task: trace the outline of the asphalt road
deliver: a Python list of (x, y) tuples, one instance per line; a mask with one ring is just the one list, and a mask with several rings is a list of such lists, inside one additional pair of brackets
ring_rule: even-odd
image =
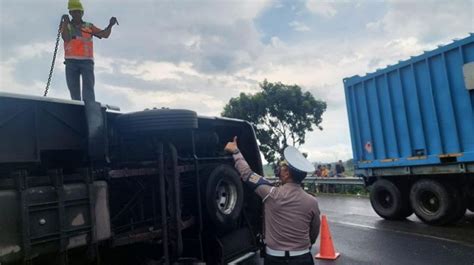
[[(315, 260), (315, 264), (349, 264), (353, 265), (360, 264), (380, 264), (387, 265), (412, 264), (449, 265), (453, 264), (460, 265), (474, 265), (474, 213), (468, 212), (464, 219), (454, 225), (439, 227), (425, 225), (413, 215), (404, 221), (387, 221), (382, 219), (372, 210), (369, 200), (365, 198), (350, 197), (330, 195), (318, 195), (318, 200), (320, 205), (321, 213), (327, 215), (335, 249), (342, 254), (336, 261)], [(245, 264), (263, 264), (262, 260), (256, 257), (252, 260), (245, 262)], [(312, 250), (313, 255), (319, 252), (319, 238)]]

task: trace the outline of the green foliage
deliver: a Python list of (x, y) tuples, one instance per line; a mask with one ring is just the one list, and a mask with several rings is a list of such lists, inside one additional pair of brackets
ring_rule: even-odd
[(346, 162), (345, 160), (345, 167), (348, 168), (353, 168), (354, 166), (354, 162), (352, 158), (350, 160), (349, 158)]
[(349, 176), (353, 176), (354, 174), (354, 162), (352, 158), (344, 162), (345, 166), (344, 164), (345, 170), (346, 170), (345, 175)]
[(260, 85), (261, 91), (255, 94), (249, 94), (241, 93), (239, 97), (231, 99), (222, 112), (222, 116), (241, 119), (251, 122), (254, 126), (257, 138), (260, 143), (260, 149), (269, 163), (275, 164), (280, 158), (285, 147), (289, 145), (297, 147), (305, 143), (305, 136), (308, 131), (313, 131), (315, 127), (321, 130), (322, 115), (327, 107), (326, 102), (320, 100), (316, 100), (311, 93), (302, 91), (300, 87), (296, 85), (286, 85), (279, 82), (275, 83), (271, 83), (264, 80)]
[(273, 177), (275, 175), (273, 166), (269, 164), (267, 164), (263, 166), (264, 176), (267, 177)]

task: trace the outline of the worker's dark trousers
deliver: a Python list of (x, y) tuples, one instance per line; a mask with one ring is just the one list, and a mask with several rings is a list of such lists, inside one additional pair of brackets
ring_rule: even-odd
[[(93, 60), (88, 60), (66, 59), (65, 61), (66, 69), (65, 69), (67, 85), (71, 95), (71, 99), (76, 100), (91, 101), (95, 101), (94, 86), (95, 81), (94, 72), (94, 64)], [(81, 97), (80, 78), (82, 75), (82, 99)]]
[(291, 265), (314, 265), (314, 261), (312, 256), (311, 253), (307, 253), (299, 256), (289, 257), (273, 257), (275, 256), (266, 255), (264, 259), (264, 265), (278, 265), (282, 264)]

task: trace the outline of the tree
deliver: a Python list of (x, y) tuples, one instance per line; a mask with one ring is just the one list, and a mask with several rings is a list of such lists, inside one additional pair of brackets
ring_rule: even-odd
[(350, 169), (354, 168), (354, 162), (352, 157), (351, 159), (349, 159), (346, 161), (345, 162), (346, 168), (352, 168)]
[(253, 124), (257, 138), (260, 143), (260, 149), (268, 162), (274, 164), (281, 158), (284, 148), (290, 145), (298, 147), (305, 143), (306, 132), (313, 131), (315, 127), (321, 130), (322, 115), (327, 106), (325, 101), (315, 99), (311, 93), (302, 91), (300, 87), (296, 85), (286, 85), (279, 82), (273, 84), (265, 80), (259, 85), (262, 90), (253, 95), (242, 93), (238, 97), (230, 99), (229, 103), (225, 106), (221, 116), (247, 120)]

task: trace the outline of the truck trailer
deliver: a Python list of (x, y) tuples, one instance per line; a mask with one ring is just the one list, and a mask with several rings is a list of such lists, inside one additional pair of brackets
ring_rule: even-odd
[(198, 116), (195, 111), (161, 108), (123, 114), (114, 107), (98, 103), (0, 93), (0, 264), (190, 264), (195, 263), (224, 264), (257, 250), (262, 228), (261, 202), (251, 190), (243, 186), (238, 173), (233, 166), (233, 157), (223, 152), (224, 145), (236, 134), (239, 138), (239, 146), (254, 171), (262, 175), (263, 170), (258, 146), (252, 126), (246, 121), (222, 118)]
[(363, 177), (366, 185), (370, 187), (370, 201), (376, 213), (386, 219), (404, 219), (414, 212), (419, 219), (428, 224), (441, 225), (456, 222), (464, 216), (467, 208), (474, 212), (474, 34), (466, 37), (396, 64), (363, 76), (354, 76), (343, 80), (344, 85), (352, 148), (357, 175)]

